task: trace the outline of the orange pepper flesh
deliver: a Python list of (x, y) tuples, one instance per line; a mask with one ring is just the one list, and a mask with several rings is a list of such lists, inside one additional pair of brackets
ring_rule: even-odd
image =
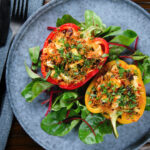
[[(138, 87), (140, 90), (140, 95), (139, 95), (137, 100), (138, 102), (138, 111), (137, 115), (136, 113), (131, 115), (131, 114), (126, 112), (122, 112), (121, 116), (116, 115), (115, 113), (117, 113), (117, 110), (113, 109), (111, 108), (113, 107), (107, 107), (100, 105), (97, 106), (99, 107), (93, 107), (91, 106), (93, 105), (89, 104), (90, 98), (89, 94), (94, 86), (95, 88), (96, 86), (97, 81), (100, 76), (103, 76), (104, 72), (110, 69), (115, 65), (117, 64), (117, 61), (112, 61), (106, 64), (103, 68), (98, 76), (92, 81), (87, 90), (85, 96), (85, 104), (88, 110), (93, 113), (102, 113), (107, 119), (111, 119), (111, 121), (114, 116), (116, 120), (117, 121), (122, 124), (127, 124), (138, 121), (139, 119), (143, 114), (145, 109), (146, 101), (146, 93), (144, 85), (142, 79), (141, 73), (138, 67), (134, 65), (129, 65), (125, 62), (121, 60), (118, 60), (120, 66), (126, 70), (128, 69), (129, 70), (136, 72), (137, 78), (136, 83), (137, 81)], [(113, 84), (118, 85), (120, 85), (119, 84), (116, 78), (113, 83)], [(118, 134), (116, 129), (114, 129), (116, 133), (115, 133), (117, 138), (118, 136)], [(108, 80), (112, 80), (111, 78)], [(113, 125), (116, 126), (116, 124)]]

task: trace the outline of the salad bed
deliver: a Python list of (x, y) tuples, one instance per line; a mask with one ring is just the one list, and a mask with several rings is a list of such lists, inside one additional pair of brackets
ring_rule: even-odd
[[(98, 114), (92, 113), (88, 110), (84, 103), (85, 90), (86, 90), (90, 82), (90, 81), (81, 87), (76, 89), (72, 91), (64, 90), (46, 81), (49, 77), (51, 72), (47, 72), (46, 76), (44, 78), (40, 76), (36, 73), (41, 61), (40, 58), (42, 52), (40, 52), (40, 47), (34, 47), (29, 50), (32, 62), (31, 69), (25, 64), (28, 75), (33, 79), (31, 83), (28, 84), (22, 92), (22, 94), (25, 98), (27, 102), (32, 102), (41, 92), (45, 91), (50, 93), (50, 99), (46, 100), (42, 104), (48, 103), (48, 109), (46, 113), (44, 118), (41, 123), (41, 128), (49, 134), (57, 136), (63, 136), (70, 132), (76, 125), (80, 123), (79, 132), (79, 137), (84, 143), (89, 144), (99, 143), (99, 142), (103, 141), (103, 137), (105, 134), (109, 134), (113, 131), (110, 120), (105, 118), (102, 114)], [(150, 64), (150, 60), (149, 56), (143, 55), (137, 48), (138, 35), (132, 30), (128, 30), (122, 31), (120, 27), (114, 26), (107, 27), (103, 24), (101, 20), (93, 11), (87, 10), (85, 13), (85, 22), (81, 23), (76, 20), (69, 15), (65, 15), (57, 20), (57, 25), (58, 27), (66, 23), (73, 23), (80, 27), (80, 30), (88, 32), (92, 37), (99, 37), (104, 39), (108, 42), (109, 46), (109, 58), (106, 54), (102, 57), (108, 57), (107, 62), (114, 60), (127, 58), (132, 59), (134, 64), (138, 65), (142, 73), (143, 80), (145, 84), (150, 83), (149, 68)], [(146, 110), (149, 110), (149, 99), (147, 96), (147, 103)], [(135, 49), (129, 47), (135, 40)], [(61, 71), (55, 67), (55, 70), (59, 75)], [(57, 29), (55, 28), (49, 27), (48, 29)], [(127, 49), (126, 53), (123, 53), (125, 49)], [(117, 125), (121, 125), (118, 122)]]

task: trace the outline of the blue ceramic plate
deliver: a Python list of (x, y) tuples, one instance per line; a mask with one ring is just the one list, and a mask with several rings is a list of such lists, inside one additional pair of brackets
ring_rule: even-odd
[(113, 135), (106, 135), (103, 143), (99, 144), (91, 145), (87, 145), (83, 143), (79, 140), (78, 135), (77, 129), (75, 129), (67, 135), (63, 137), (57, 137), (49, 135), (43, 131), (40, 127), (40, 123), (46, 111), (46, 106), (41, 106), (40, 101), (46, 97), (42, 95), (32, 103), (27, 103), (24, 98), (20, 94), (23, 89), (30, 80), (25, 70), (24, 61), (26, 60), (27, 64), (31, 66), (31, 63), (28, 52), (28, 48), (33, 47), (39, 45), (42, 49), (43, 43), (50, 32), (45, 29), (48, 25), (55, 26), (57, 18), (65, 14), (70, 14), (76, 18), (80, 21), (84, 21), (84, 11), (87, 9), (91, 9), (99, 15), (107, 26), (111, 25), (115, 25), (120, 26), (124, 29), (131, 29), (137, 32), (140, 38), (139, 45), (139, 49), (146, 54), (150, 54), (150, 15), (141, 8), (132, 2), (128, 0), (71, 0), (67, 1), (57, 0), (52, 0), (50, 3), (43, 7), (27, 20), (16, 37), (12, 46), (11, 51), (9, 55), (9, 59), (7, 63), (7, 70), (6, 75), (7, 79), (7, 87), (9, 94), (9, 98), (15, 115), (22, 126), (29, 135), (38, 143), (44, 148), (50, 150), (54, 149), (57, 150), (106, 150), (112, 150), (133, 149), (137, 147), (148, 140), (150, 128), (150, 112), (145, 112), (141, 119), (136, 123), (125, 125), (118, 127), (119, 135), (119, 139), (115, 139)]

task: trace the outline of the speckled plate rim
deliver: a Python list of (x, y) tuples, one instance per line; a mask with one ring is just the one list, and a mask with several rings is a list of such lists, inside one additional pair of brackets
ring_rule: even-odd
[[(33, 132), (29, 130), (28, 129), (21, 118), (18, 117), (18, 113), (17, 113), (16, 109), (11, 101), (11, 97), (8, 78), (8, 73), (10, 61), (11, 57), (13, 53), (13, 49), (15, 49), (19, 43), (20, 40), (24, 35), (28, 29), (29, 26), (39, 17), (50, 9), (57, 6), (58, 5), (70, 0), (51, 0), (49, 3), (37, 10), (34, 14), (30, 16), (20, 29), (18, 33), (19, 34), (16, 34), (15, 38), (11, 46), (6, 66), (6, 83), (8, 94), (9, 101), (11, 105), (13, 112), (20, 124), (28, 135), (36, 142), (45, 149), (47, 148), (47, 146), (34, 136)], [(148, 133), (140, 140), (135, 143), (126, 149), (130, 150), (137, 149), (138, 149), (148, 141), (150, 137), (150, 134)], [(149, 19), (150, 19), (150, 14), (145, 10), (134, 2), (130, 0), (124, 0), (125, 3), (127, 3), (132, 6), (139, 10)], [(122, 0), (117, 0), (120, 1)]]

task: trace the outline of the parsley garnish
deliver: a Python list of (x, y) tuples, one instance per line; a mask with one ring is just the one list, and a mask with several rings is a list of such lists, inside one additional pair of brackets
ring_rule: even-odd
[(108, 54), (104, 54), (103, 53), (102, 58), (107, 57), (110, 55)]
[(79, 49), (83, 47), (83, 45), (82, 44), (78, 44), (77, 47), (77, 49)]
[(65, 47), (68, 48), (70, 47), (69, 43), (65, 43)]
[(51, 73), (51, 71), (50, 69), (47, 73), (46, 78), (45, 76), (45, 80), (47, 80)]
[(62, 58), (63, 57), (64, 49), (65, 48), (61, 48), (57, 50), (59, 51), (60, 54)]

